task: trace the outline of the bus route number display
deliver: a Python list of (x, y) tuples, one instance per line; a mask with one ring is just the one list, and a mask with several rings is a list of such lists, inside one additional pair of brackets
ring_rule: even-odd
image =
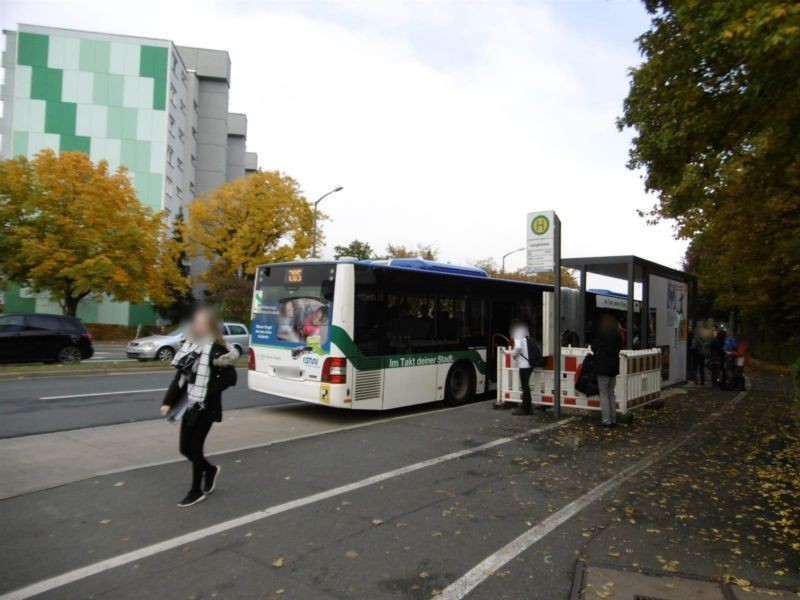
[(302, 284), (303, 280), (303, 268), (291, 268), (286, 270), (286, 283), (291, 284)]

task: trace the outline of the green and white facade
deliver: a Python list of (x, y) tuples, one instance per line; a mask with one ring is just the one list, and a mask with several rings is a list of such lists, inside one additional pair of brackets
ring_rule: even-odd
[[(247, 121), (244, 114), (228, 113), (230, 62), (227, 52), (176, 46), (171, 41), (51, 28), (20, 24), (17, 31), (5, 31), (3, 106), (0, 152), (4, 158), (21, 155), (32, 157), (45, 148), (61, 151), (83, 151), (95, 161), (106, 160), (112, 168), (126, 166), (140, 201), (171, 216), (193, 201), (195, 196), (257, 168), (257, 156), (245, 149)], [(100, 307), (86, 301), (82, 316), (86, 321), (137, 324), (154, 320), (151, 309), (122, 305)], [(58, 308), (44, 298), (27, 295), (25, 290), (11, 289), (6, 292), (6, 310), (56, 312)]]

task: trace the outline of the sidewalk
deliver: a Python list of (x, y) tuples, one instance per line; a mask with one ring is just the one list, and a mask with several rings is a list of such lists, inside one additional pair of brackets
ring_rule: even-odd
[[(0, 440), (0, 453), (4, 458), (0, 463), (0, 500), (22, 494), (61, 485), (110, 472), (173, 461), (183, 460), (178, 451), (178, 427), (161, 419), (28, 436)], [(386, 415), (378, 413), (343, 413), (317, 406), (293, 404), (289, 406), (268, 407), (227, 411), (222, 423), (215, 425), (206, 447), (209, 454), (226, 452), (359, 426), (386, 419)]]

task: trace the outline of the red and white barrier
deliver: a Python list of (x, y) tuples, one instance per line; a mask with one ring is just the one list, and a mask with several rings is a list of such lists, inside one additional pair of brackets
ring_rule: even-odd
[[(623, 350), (620, 354), (620, 372), (617, 378), (615, 387), (617, 409), (619, 413), (624, 414), (631, 409), (648, 403), (658, 398), (661, 391), (661, 349), (656, 348), (644, 350)], [(575, 389), (576, 375), (586, 355), (592, 352), (587, 348), (561, 348), (561, 405), (565, 407), (595, 410), (600, 410), (600, 402), (597, 396), (588, 397)], [(500, 347), (498, 351), (497, 372), (497, 404), (522, 402), (519, 373), (515, 358), (511, 353), (511, 349)], [(553, 357), (548, 357), (548, 364), (542, 369), (535, 369), (531, 379), (532, 404), (553, 406), (554, 384)]]

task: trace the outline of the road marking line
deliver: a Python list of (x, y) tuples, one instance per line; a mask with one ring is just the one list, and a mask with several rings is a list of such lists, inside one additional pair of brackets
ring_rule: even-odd
[[(483, 400), (478, 402), (463, 405), (409, 413), (331, 429), (311, 432), (265, 442), (208, 452), (205, 456), (217, 456), (257, 449), (290, 442), (377, 425), (389, 423), (394, 421), (420, 417), (478, 406), (491, 400)], [(142, 469), (177, 463), (185, 462), (186, 458), (180, 457), (129, 466), (95, 473), (90, 476), (72, 481), (30, 490), (12, 496), (0, 497), (3, 500), (89, 479)], [(287, 408), (300, 409), (314, 407), (319, 408), (321, 405), (292, 400), (286, 403), (230, 409), (225, 414), (230, 414), (235, 411), (252, 410), (263, 410), (279, 408)], [(32, 435), (51, 435), (109, 427), (124, 426), (132, 424), (126, 422), (87, 428), (71, 429)], [(156, 421), (163, 418), (155, 417), (138, 423)], [(15, 438), (0, 438), (0, 445), (4, 439), (17, 439)]]
[(35, 583), (0, 596), (0, 600), (23, 600), (118, 567), (246, 525), (286, 512), (345, 494), (423, 469), (481, 452), (533, 435), (539, 434), (574, 421), (575, 417), (552, 423), (511, 436), (500, 438), (475, 447), (450, 453), (379, 474), (348, 484), (270, 507), (157, 543), (123, 554)]
[(154, 389), (127, 390), (119, 391), (105, 392), (80, 394), (41, 397), (39, 400), (53, 400), (100, 396), (129, 394), (138, 393), (146, 393), (166, 391), (169, 388), (158, 388)]
[(643, 460), (628, 467), (570, 503), (540, 522), (476, 565), (472, 569), (435, 596), (435, 600), (461, 600), (470, 593), (479, 585), (506, 564), (521, 554), (558, 527), (574, 517), (581, 511), (632, 477), (648, 468), (686, 443), (697, 434), (702, 427), (717, 418), (740, 401), (748, 393), (744, 391), (739, 394), (722, 409), (711, 414), (690, 429), (686, 436), (663, 446)]

